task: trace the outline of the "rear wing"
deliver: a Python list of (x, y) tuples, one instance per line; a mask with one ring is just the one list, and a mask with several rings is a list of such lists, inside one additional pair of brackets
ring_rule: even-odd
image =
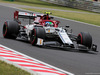
[(19, 18), (32, 19), (33, 19), (37, 17), (36, 14), (28, 12), (23, 12), (15, 11), (14, 14), (14, 20), (18, 20)]
[(30, 12), (25, 12), (15, 11), (14, 14), (14, 19), (18, 20), (18, 18), (24, 18), (29, 19), (33, 19), (40, 16), (44, 16), (44, 14), (38, 14)]

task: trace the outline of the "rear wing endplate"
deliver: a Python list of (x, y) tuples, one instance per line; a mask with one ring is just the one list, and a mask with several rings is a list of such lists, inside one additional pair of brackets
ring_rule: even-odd
[(19, 18), (32, 19), (33, 19), (37, 17), (36, 14), (28, 12), (23, 12), (15, 11), (14, 14), (14, 20), (18, 20)]

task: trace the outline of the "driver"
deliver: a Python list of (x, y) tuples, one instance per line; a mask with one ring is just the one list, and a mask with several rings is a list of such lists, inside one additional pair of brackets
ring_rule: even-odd
[(47, 27), (53, 27), (54, 26), (52, 22), (46, 22), (45, 25)]

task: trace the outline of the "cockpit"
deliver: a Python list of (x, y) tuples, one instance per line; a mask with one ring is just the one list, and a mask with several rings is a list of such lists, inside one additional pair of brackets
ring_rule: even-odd
[(45, 27), (54, 27), (54, 26), (53, 22), (46, 21), (45, 23)]

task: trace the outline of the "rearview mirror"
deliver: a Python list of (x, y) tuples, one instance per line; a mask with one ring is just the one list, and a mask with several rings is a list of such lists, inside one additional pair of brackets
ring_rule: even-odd
[(71, 26), (67, 25), (66, 24), (66, 28), (69, 28)]

